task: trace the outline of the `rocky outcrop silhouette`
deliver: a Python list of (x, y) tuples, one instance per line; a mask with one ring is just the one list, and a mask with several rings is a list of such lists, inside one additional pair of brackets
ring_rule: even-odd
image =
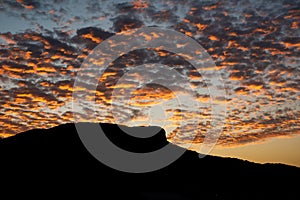
[[(49, 129), (39, 129), (27, 131), (5, 139), (0, 140), (1, 163), (0, 167), (1, 177), (1, 188), (5, 191), (17, 191), (24, 189), (30, 194), (34, 194), (38, 191), (48, 195), (56, 194), (59, 190), (72, 196), (80, 193), (86, 195), (94, 194), (100, 197), (109, 195), (112, 199), (116, 198), (145, 199), (247, 199), (269, 199), (281, 197), (285, 199), (293, 199), (298, 198), (297, 183), (300, 179), (300, 168), (279, 164), (259, 164), (232, 158), (225, 158), (209, 156), (200, 159), (197, 152), (187, 151), (173, 163), (166, 167), (156, 171), (147, 173), (128, 173), (115, 170), (101, 163), (90, 154), (80, 140), (74, 124), (65, 124)], [(112, 142), (121, 148), (129, 151), (142, 153), (157, 150), (168, 144), (163, 128), (154, 136), (146, 138), (139, 138), (126, 134), (117, 125), (109, 124), (100, 124), (106, 135)], [(148, 131), (157, 131), (160, 127), (139, 127), (129, 128), (124, 126), (121, 128), (131, 129), (142, 134)], [(91, 123), (83, 123), (86, 127), (99, 125)], [(12, 192), (11, 195), (19, 193)]]

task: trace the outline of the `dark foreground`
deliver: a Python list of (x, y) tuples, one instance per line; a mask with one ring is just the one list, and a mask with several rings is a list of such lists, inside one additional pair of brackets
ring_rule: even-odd
[[(200, 160), (196, 152), (188, 151), (176, 161), (167, 167), (160, 170), (148, 173), (136, 173), (136, 174), (121, 172), (110, 168), (96, 160), (85, 148), (78, 136), (74, 124), (67, 124), (45, 130), (31, 130), (0, 141), (1, 163), (0, 167), (1, 177), (1, 191), (11, 196), (16, 196), (28, 197), (37, 196), (41, 198), (53, 196), (59, 198), (64, 194), (68, 197), (87, 197), (92, 196), (99, 199), (223, 199), (300, 199), (299, 191), (300, 169), (295, 167), (279, 164), (258, 164), (236, 159), (207, 156)], [(160, 148), (168, 144), (163, 130), (151, 138), (135, 138), (124, 133), (116, 125), (106, 124), (100, 124), (112, 141), (120, 147), (133, 152), (149, 152)], [(157, 127), (138, 128), (142, 132), (147, 129), (157, 129)], [(85, 123), (84, 127), (96, 126), (98, 125)]]

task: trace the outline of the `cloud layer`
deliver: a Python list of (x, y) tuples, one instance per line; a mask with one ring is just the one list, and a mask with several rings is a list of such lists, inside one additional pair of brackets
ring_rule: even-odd
[[(0, 37), (1, 44), (0, 49), (0, 111), (1, 137), (6, 137), (32, 128), (46, 128), (59, 124), (73, 121), (71, 100), (73, 91), (82, 89), (73, 87), (77, 72), (90, 51), (104, 40), (116, 33), (145, 26), (155, 26), (176, 30), (194, 39), (205, 48), (214, 60), (225, 84), (227, 94), (226, 99), (219, 99), (217, 103), (222, 104), (227, 103), (227, 117), (224, 131), (219, 140), (219, 145), (236, 145), (259, 141), (271, 137), (296, 134), (300, 131), (300, 30), (299, 26), (300, 16), (300, 8), (295, 1), (271, 1), (267, 4), (263, 1), (212, 1), (208, 2), (190, 1), (133, 1), (104, 1), (101, 5), (96, 1), (91, 1), (87, 4), (80, 2), (75, 5), (69, 1), (42, 2), (38, 1), (4, 1), (1, 7), (1, 14), (7, 16), (6, 24), (18, 20), (25, 20), (29, 28), (13, 27), (7, 31), (1, 28)], [(87, 100), (95, 98), (100, 112), (95, 121), (114, 122), (113, 115), (106, 109), (112, 104), (111, 95), (114, 88), (124, 89), (138, 86), (143, 79), (139, 74), (132, 74), (119, 86), (117, 82), (126, 70), (145, 63), (159, 63), (173, 67), (189, 78), (191, 86), (203, 88), (203, 93), (195, 98), (202, 106), (201, 110), (176, 110), (176, 106), (171, 106), (165, 115), (170, 130), (178, 125), (183, 115), (191, 118), (200, 117), (199, 124), (184, 124), (180, 132), (169, 132), (169, 139), (178, 144), (190, 142), (196, 129), (196, 142), (202, 142), (206, 132), (210, 128), (211, 114), (209, 93), (201, 76), (195, 72), (188, 62), (172, 53), (162, 50), (148, 50), (144, 49), (128, 53), (115, 60), (100, 80), (95, 96), (86, 96)], [(166, 88), (148, 85), (147, 87), (138, 89), (131, 98), (130, 106), (119, 109), (118, 115), (130, 117), (135, 121), (143, 121), (149, 114), (144, 106), (155, 105), (163, 99), (175, 103), (174, 93)], [(83, 120), (90, 120), (91, 106), (87, 103), (81, 114)], [(185, 92), (185, 88), (178, 84), (177, 91)], [(213, 70), (208, 68), (203, 70)]]

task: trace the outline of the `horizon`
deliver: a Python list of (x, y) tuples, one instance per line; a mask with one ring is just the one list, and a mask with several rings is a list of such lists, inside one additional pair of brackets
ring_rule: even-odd
[[(0, 35), (0, 121), (1, 127), (0, 138), (6, 138), (28, 130), (53, 127), (62, 124), (83, 121), (103, 123), (123, 124), (129, 126), (158, 126), (164, 129), (169, 141), (183, 147), (193, 142), (191, 149), (200, 152), (200, 145), (211, 139), (211, 155), (243, 159), (259, 163), (282, 163), (300, 167), (300, 55), (299, 5), (294, 1), (272, 1), (267, 4), (262, 1), (248, 0), (238, 3), (238, 0), (222, 1), (145, 1), (141, 0), (129, 1), (66, 1), (43, 2), (31, 0), (0, 1), (1, 30)], [(168, 33), (168, 29), (200, 45), (208, 56), (209, 63), (203, 65), (200, 71), (185, 58), (193, 57), (191, 51), (189, 55), (171, 52), (161, 48), (149, 48), (137, 49), (121, 54), (104, 69), (101, 77), (94, 77), (93, 70), (83, 76), (85, 65), (91, 64), (99, 68), (104, 67), (102, 60), (92, 60), (90, 55), (96, 52), (96, 48), (115, 37), (129, 37), (129, 32), (153, 26)], [(160, 38), (169, 38), (168, 34), (142, 33), (141, 37), (150, 42)], [(209, 138), (209, 130), (219, 125), (223, 132), (213, 138)], [(119, 43), (111, 42), (108, 48), (113, 49), (116, 45), (135, 46), (126, 40)], [(178, 49), (184, 49), (186, 45), (174, 40)], [(74, 109), (77, 102), (80, 109)]]
[[(299, 160), (297, 148), (300, 143), (300, 136), (288, 136), (280, 138), (272, 138), (267, 141), (263, 141), (259, 143), (251, 143), (244, 145), (237, 146), (231, 147), (217, 147), (213, 149), (208, 155), (212, 156), (216, 156), (226, 158), (236, 158), (242, 160), (246, 160), (250, 162), (264, 164), (283, 164), (300, 168)], [(262, 150), (265, 148), (274, 149), (276, 148), (272, 146), (280, 147), (280, 145), (282, 149), (281, 153), (280, 151), (278, 157), (274, 156), (273, 157), (268, 154), (265, 154)], [(166, 133), (166, 132), (162, 127), (156, 126), (131, 126), (130, 128), (139, 128), (137, 127), (149, 128), (158, 127)], [(188, 150), (197, 152), (200, 148), (191, 146)], [(106, 123), (102, 123), (100, 122), (96, 124), (100, 124), (123, 126), (127, 127), (125, 125)], [(50, 127), (48, 128), (53, 128), (68, 124), (76, 124), (71, 122), (71, 123), (60, 124), (56, 126)], [(288, 151), (284, 151), (287, 145), (290, 149)], [(262, 153), (258, 159), (257, 157), (257, 153)], [(19, 134), (21, 134), (31, 130), (36, 130), (34, 129), (30, 129)], [(282, 162), (277, 162), (279, 156)], [(292, 153), (296, 155), (286, 157)], [(91, 122), (77, 122), (80, 123), (93, 123)], [(167, 139), (167, 142), (172, 142)], [(292, 159), (296, 158), (296, 160)], [(124, 133), (128, 134), (127, 132)]]

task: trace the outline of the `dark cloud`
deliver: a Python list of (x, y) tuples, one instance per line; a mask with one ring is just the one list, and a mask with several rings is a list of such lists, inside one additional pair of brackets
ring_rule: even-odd
[(121, 15), (112, 20), (114, 21), (114, 30), (115, 32), (119, 32), (128, 30), (136, 28), (139, 28), (145, 24), (134, 16), (128, 15)]

